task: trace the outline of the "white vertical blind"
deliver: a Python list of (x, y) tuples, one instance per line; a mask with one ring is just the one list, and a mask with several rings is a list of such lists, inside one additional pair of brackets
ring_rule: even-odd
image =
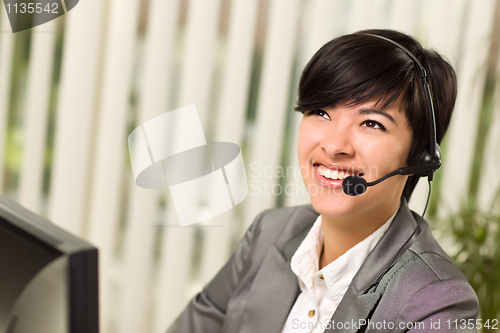
[(87, 198), (89, 193), (90, 173), (94, 127), (95, 108), (97, 101), (100, 61), (102, 57), (101, 42), (104, 19), (103, 14), (104, 0), (89, 0), (80, 2), (77, 10), (72, 10), (65, 15), (66, 20), (66, 30), (64, 41), (63, 60), (60, 86), (55, 138), (55, 143), (52, 170), (49, 216), (52, 221), (77, 235), (83, 235), (85, 226), (85, 219), (88, 214)]
[[(157, 308), (150, 309), (149, 304), (157, 299), (149, 300), (149, 287), (152, 283), (152, 274), (151, 270), (153, 253), (153, 242), (155, 233), (160, 230), (153, 226), (157, 224), (158, 204), (162, 191), (142, 189), (132, 183), (129, 202), (128, 219), (128, 225), (123, 254), (124, 263), (121, 304), (122, 308), (119, 318), (119, 332), (151, 331), (152, 323), (143, 321), (152, 318), (147, 316), (149, 312), (158, 313)], [(140, 79), (139, 92), (139, 106), (137, 120), (137, 126), (152, 118), (168, 111), (168, 93), (171, 84), (176, 86), (177, 82), (171, 82), (172, 66), (176, 50), (175, 39), (177, 28), (180, 0), (154, 0), (149, 3), (148, 20), (146, 31), (144, 51), (144, 65)]]
[(40, 208), (42, 191), (45, 147), (50, 95), (51, 91), (52, 73), (54, 59), (56, 28), (56, 21), (51, 21), (45, 24), (35, 27), (32, 32), (31, 49), (28, 78), (27, 97), (26, 95), (27, 106), (24, 117), (23, 144), (23, 158), (20, 175), (19, 194), (19, 202), (29, 209), (40, 214)]
[[(186, 25), (185, 37), (179, 88), (178, 107), (192, 104), (196, 105), (199, 117), (206, 136), (208, 132), (209, 116), (209, 105), (213, 74), (213, 66), (217, 37), (218, 17), (220, 9), (220, 0), (194, 0), (189, 2), (189, 10)], [(156, 330), (159, 331), (163, 325), (169, 326), (178, 314), (181, 308), (179, 305), (185, 305), (192, 294), (189, 289), (192, 270), (191, 264), (195, 234), (195, 227), (179, 228), (167, 226), (164, 230), (164, 240), (161, 251), (160, 292), (159, 310), (157, 314)], [(179, 224), (171, 197), (167, 195), (166, 225)]]
[[(443, 167), (443, 183), (442, 188), (446, 189), (446, 195), (442, 195), (443, 207), (448, 210), (456, 211), (465, 198), (466, 189), (468, 185), (474, 146), (474, 139), (476, 135), (477, 121), (485, 74), (484, 70), (490, 38), (489, 38), (494, 12), (495, 1), (484, 0), (480, 3), (476, 1), (471, 2), (466, 33), (463, 37), (465, 44), (464, 53), (461, 57), (462, 62), (456, 66), (459, 73), (457, 102), (448, 132), (448, 142), (453, 143), (447, 148), (445, 160)], [(464, 141), (464, 132), (469, 139)]]
[[(479, 206), (480, 207), (488, 211), (491, 207), (491, 203), (494, 197), (498, 194), (498, 190), (500, 187), (500, 175), (498, 171), (500, 168), (500, 154), (498, 154), (500, 143), (500, 107), (495, 105), (492, 118), (491, 127), (489, 130), (489, 136), (485, 151), (485, 159), (482, 171), (483, 176), (481, 180), (478, 198)], [(498, 89), (497, 91), (497, 97), (498, 95)]]
[[(143, 75), (141, 79), (140, 102), (138, 122), (140, 124), (168, 110), (168, 93), (170, 86), (176, 83), (169, 80), (172, 74), (172, 64), (175, 53), (175, 36), (177, 32), (180, 0), (152, 0), (149, 5), (148, 23), (146, 33)], [(143, 214), (147, 214), (147, 218), (140, 218), (138, 214), (129, 221), (139, 228), (148, 228), (144, 234), (147, 238), (146, 242), (134, 242), (134, 250), (141, 250), (145, 246), (150, 251), (152, 237), (155, 232), (162, 232), (156, 227), (147, 226), (156, 224), (155, 217), (156, 217), (154, 208), (159, 198), (159, 191), (138, 190), (134, 184), (132, 192), (149, 192), (144, 199), (137, 202), (131, 199), (131, 205), (137, 206), (137, 210), (141, 210)], [(168, 304), (168, 299), (163, 292), (165, 287), (163, 279), (164, 275), (171, 272), (170, 268), (160, 263), (159, 271), (166, 270), (165, 274), (160, 274), (152, 301), (154, 306), (151, 310), (153, 321), (149, 326), (149, 332), (157, 332), (164, 331), (168, 324), (163, 321), (165, 310), (165, 304)], [(124, 312), (124, 316), (134, 316), (134, 308), (128, 304), (128, 310)], [(132, 273), (136, 268), (133, 262), (129, 262), (127, 268)], [(130, 238), (136, 237), (133, 233), (129, 232)], [(132, 277), (129, 283), (134, 283)]]
[(151, 269), (152, 263), (153, 239), (155, 230), (154, 226), (158, 212), (158, 198), (160, 194), (160, 190), (151, 190), (139, 188), (134, 184), (130, 184), (131, 194), (129, 199), (130, 205), (127, 211), (128, 223), (124, 242), (123, 261), (123, 268), (120, 272), (121, 276), (120, 292), (118, 300), (119, 307), (118, 312), (117, 332), (139, 332), (145, 329), (148, 307), (148, 302), (149, 288), (151, 284)]
[[(213, 141), (218, 142), (233, 142), (241, 146), (243, 137), (246, 113), (246, 108), (251, 70), (252, 51), (256, 30), (258, 1), (235, 0), (231, 5), (230, 20), (228, 30), (229, 34), (225, 46), (227, 50), (222, 75), (221, 101), (217, 109), (215, 127)], [(232, 233), (238, 218), (235, 210), (231, 210), (219, 217), (213, 222), (221, 227), (204, 228), (204, 239), (201, 264), (201, 284), (208, 282), (229, 258)], [(247, 167), (247, 178), (249, 173)]]
[[(124, 154), (126, 150), (127, 135), (126, 130), (127, 113), (129, 109), (129, 101), (132, 85), (132, 76), (134, 67), (136, 36), (139, 7), (139, 0), (111, 0), (106, 42), (103, 52), (104, 56), (100, 97), (97, 108), (96, 132), (93, 163), (89, 201), (89, 216), (88, 239), (100, 249), (100, 283), (107, 286), (109, 277), (109, 270), (112, 266), (113, 252), (116, 242), (117, 228), (121, 197)], [(110, 308), (115, 306), (110, 299), (109, 288), (103, 288), (101, 294), (102, 326), (106, 328), (108, 324), (105, 320), (109, 318)]]
[[(478, 200), (478, 206), (488, 212), (492, 212), (492, 201), (500, 195), (500, 175), (498, 171), (500, 168), (500, 154), (498, 154), (500, 143), (500, 107), (497, 103), (490, 106), (493, 108), (491, 118), (489, 133), (486, 139), (486, 146), (484, 152), (484, 163), (480, 171), (481, 179), (479, 183)], [(498, 81), (499, 55), (500, 39), (498, 33), (500, 26), (498, 19), (500, 15), (500, 6), (498, 2), (495, 9), (494, 25), (490, 35), (493, 44), (490, 46), (495, 49), (489, 60), (493, 63), (487, 65), (493, 67), (491, 70), (496, 72), (493, 77)], [(499, 101), (500, 91), (498, 85), (492, 95), (493, 101)]]
[[(420, 17), (425, 19), (428, 22), (432, 22), (432, 25), (424, 25), (427, 27), (426, 40), (421, 40), (424, 47), (438, 51), (446, 59), (450, 61), (453, 66), (456, 66), (458, 57), (456, 53), (459, 48), (458, 44), (460, 40), (456, 31), (459, 31), (462, 23), (462, 16), (464, 1), (459, 1), (447, 0), (438, 2), (426, 1), (421, 13)], [(412, 195), (409, 205), (411, 209), (420, 212), (424, 209), (429, 191), (427, 178), (421, 178)], [(443, 150), (443, 156), (446, 156), (446, 152)], [(438, 173), (440, 173), (444, 170), (439, 170)]]
[[(252, 144), (250, 159), (247, 164), (257, 163), (256, 167), (262, 172), (267, 167), (273, 170), (281, 164), (281, 153), (286, 116), (289, 110), (287, 110), (290, 81), (298, 31), (296, 24), (301, 3), (297, 0), (271, 0), (267, 36), (264, 50), (262, 74), (258, 100), (255, 135)], [(263, 175), (255, 179), (260, 189), (261, 195), (249, 195), (245, 201), (246, 212), (244, 218), (244, 223), (248, 226), (261, 209), (273, 207), (276, 199), (272, 191), (273, 187), (276, 183), (276, 179), (268, 178)], [(264, 186), (266, 182), (271, 186)]]
[(391, 29), (397, 30), (411, 34), (415, 29), (417, 24), (417, 20), (418, 16), (416, 15), (418, 3), (419, 0), (415, 0), (397, 1), (392, 1), (391, 9), (392, 13), (388, 27)]

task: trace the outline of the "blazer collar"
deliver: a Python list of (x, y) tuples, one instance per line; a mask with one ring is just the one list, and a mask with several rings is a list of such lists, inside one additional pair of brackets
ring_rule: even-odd
[[(391, 263), (392, 259), (398, 254), (399, 259), (414, 242), (421, 232), (417, 232), (399, 254), (398, 253), (399, 249), (403, 246), (412, 233), (416, 226), (416, 222), (414, 217), (407, 204), (405, 199), (402, 199), (400, 208), (391, 225), (379, 242), (368, 256), (353, 279), (350, 285), (332, 318), (332, 322), (354, 322), (358, 323), (360, 319), (366, 319), (375, 308), (384, 290), (378, 290), (375, 292), (369, 288), (380, 274), (384, 272)], [(359, 328), (354, 326), (344, 330), (346, 332), (356, 332)], [(421, 225), (420, 229), (429, 227), (425, 221)], [(334, 332), (333, 328), (324, 332)]]
[[(286, 223), (293, 229), (284, 232), (281, 238), (288, 239), (282, 243), (278, 240), (277, 244), (270, 247), (255, 278), (250, 291), (247, 295), (247, 302), (240, 333), (265, 332), (280, 332), (296, 299), (300, 293), (297, 278), (290, 268), (290, 262), (291, 258), (309, 231), (319, 214), (309, 205), (299, 207)], [(415, 220), (407, 205), (406, 200), (402, 199), (401, 205), (390, 227), (366, 259), (355, 276), (332, 318), (336, 322), (351, 322), (351, 319), (357, 322), (361, 318), (367, 318), (369, 314), (374, 308), (381, 296), (381, 290), (376, 293), (366, 291), (372, 283), (389, 265), (392, 259), (411, 234), (416, 226)], [(355, 327), (345, 332), (356, 332)], [(410, 248), (412, 240), (404, 248)], [(333, 332), (333, 330), (327, 330), (324, 332)], [(404, 249), (399, 256), (403, 255)]]
[[(303, 210), (294, 215), (294, 219), (289, 222), (292, 226), (293, 225), (297, 224), (297, 227), (292, 231), (293, 236), (283, 244), (281, 252), (285, 261), (290, 262), (292, 257), (302, 242), (305, 238), (319, 215), (312, 207), (311, 205), (303, 206)], [(298, 220), (302, 222), (298, 223), (293, 223)], [(299, 211), (302, 208), (298, 208)]]
[[(352, 284), (357, 293), (361, 293), (367, 289), (370, 285), (387, 266), (389, 266), (391, 261), (410, 236), (415, 228), (417, 223), (413, 214), (409, 208), (406, 200), (402, 197), (399, 209), (390, 226), (384, 235), (370, 253), (356, 275), (353, 279)], [(299, 207), (299, 210), (303, 210), (295, 214), (289, 222), (292, 225), (298, 225), (293, 232), (293, 236), (281, 246), (277, 245), (281, 252), (285, 261), (289, 262), (311, 228), (319, 214), (310, 205)], [(412, 239), (399, 254), (398, 258), (402, 256), (407, 249), (411, 246), (416, 238), (420, 233), (420, 231), (428, 227), (427, 223), (423, 221), (418, 232), (412, 238)]]
[[(414, 230), (417, 224), (414, 217), (407, 204), (406, 200), (402, 198), (400, 208), (389, 228), (368, 256), (353, 279), (351, 286), (357, 294), (365, 293), (370, 286), (383, 271), (390, 265), (393, 258), (397, 255), (399, 259), (412, 244), (421, 231), (418, 231), (398, 255), (398, 250), (404, 245)], [(421, 229), (428, 224), (424, 223), (419, 227)]]

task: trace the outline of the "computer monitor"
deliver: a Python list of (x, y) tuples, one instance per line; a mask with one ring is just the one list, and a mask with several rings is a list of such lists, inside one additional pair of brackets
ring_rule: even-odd
[(95, 333), (99, 331), (98, 318), (98, 253), (95, 247), (63, 230), (45, 219), (27, 210), (12, 200), (0, 195), (0, 333)]

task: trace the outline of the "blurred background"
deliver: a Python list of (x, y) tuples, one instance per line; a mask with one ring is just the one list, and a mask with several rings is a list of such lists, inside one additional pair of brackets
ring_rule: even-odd
[[(295, 142), (301, 115), (293, 111), (301, 69), (319, 47), (336, 36), (370, 28), (396, 29), (416, 37), (424, 46), (438, 51), (450, 61), (458, 76), (458, 100), (448, 133), (442, 145), (444, 166), (436, 172), (430, 204), (426, 217), (441, 245), (462, 269), (480, 296), (482, 321), (500, 319), (500, 115), (499, 92), (500, 0), (85, 0), (66, 15), (38, 27), (13, 35), (3, 6), (1, 6), (0, 63), (0, 192), (67, 230), (95, 244), (100, 250), (100, 303), (102, 332), (164, 332), (192, 297), (221, 268), (256, 215), (263, 209), (309, 203), (296, 168)], [(134, 185), (127, 145), (127, 134), (144, 122), (164, 112), (195, 103), (208, 141), (230, 141), (241, 146), (249, 183), (249, 196), (236, 208), (203, 223), (181, 229), (168, 191), (146, 190)], [(419, 214), (423, 211), (428, 189), (425, 181), (420, 182), (409, 205)]]

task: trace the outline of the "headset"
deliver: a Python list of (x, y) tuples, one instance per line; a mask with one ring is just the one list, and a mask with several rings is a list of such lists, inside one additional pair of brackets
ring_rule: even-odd
[(390, 173), (368, 184), (365, 179), (357, 176), (350, 176), (345, 178), (342, 184), (343, 192), (351, 196), (356, 196), (365, 192), (368, 186), (372, 186), (377, 184), (394, 175), (414, 175), (428, 178), (429, 190), (427, 199), (424, 211), (416, 227), (413, 232), (394, 257), (389, 265), (364, 292), (368, 292), (371, 289), (376, 290), (380, 282), (387, 272), (397, 263), (399, 255), (414, 235), (419, 228), (427, 209), (431, 192), (431, 182), (433, 178), (434, 171), (438, 169), (441, 165), (441, 151), (436, 139), (435, 113), (430, 89), (427, 80), (427, 73), (423, 66), (420, 62), (410, 51), (400, 44), (388, 38), (378, 35), (366, 33), (358, 33), (356, 34), (370, 36), (381, 39), (394, 45), (407, 54), (419, 68), (427, 101), (427, 107), (429, 118), (429, 142), (426, 153), (416, 165), (401, 168)]
[(429, 144), (426, 152), (419, 162), (415, 165), (401, 168), (394, 171), (368, 184), (365, 179), (357, 176), (350, 176), (345, 178), (342, 185), (343, 190), (347, 195), (354, 196), (364, 193), (369, 186), (373, 186), (395, 175), (415, 175), (423, 177), (428, 177), (428, 181), (432, 181), (434, 172), (441, 166), (441, 151), (436, 139), (435, 113), (430, 88), (427, 82), (427, 73), (423, 66), (420, 62), (410, 51), (400, 44), (388, 38), (374, 34), (362, 33), (357, 34), (375, 37), (391, 43), (403, 51), (412, 59), (419, 69), (422, 78), (425, 94), (427, 101), (427, 108), (429, 115)]

